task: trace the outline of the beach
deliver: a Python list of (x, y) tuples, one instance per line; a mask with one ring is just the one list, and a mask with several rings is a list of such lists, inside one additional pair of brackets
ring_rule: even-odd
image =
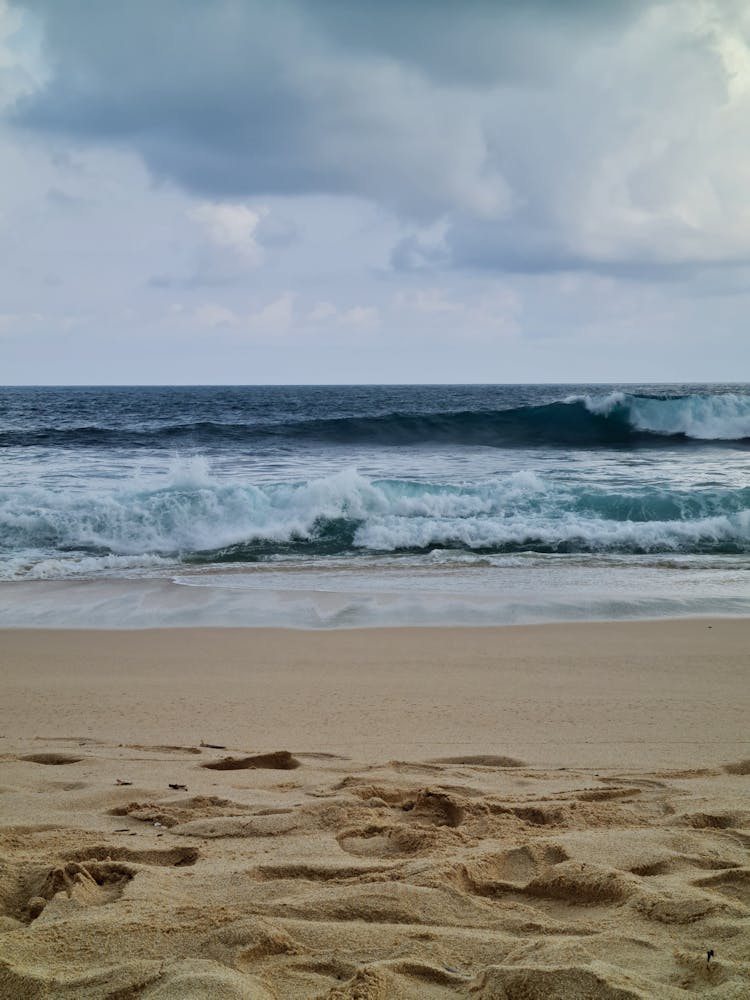
[(750, 620), (737, 618), (688, 619), (467, 628), (304, 630), (287, 629), (5, 630), (0, 633), (3, 698), (0, 707), (0, 997), (123, 998), (540, 998), (747, 997), (750, 993), (750, 686), (747, 677)]
[(750, 2), (420, 2), (0, 0), (0, 424), (0, 1000), (750, 1000), (750, 201)]

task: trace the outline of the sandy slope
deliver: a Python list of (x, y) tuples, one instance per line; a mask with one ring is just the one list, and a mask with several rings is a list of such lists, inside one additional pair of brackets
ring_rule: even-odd
[(0, 725), (0, 998), (346, 998), (507, 998), (511, 1000), (750, 997), (750, 622), (718, 620), (497, 629), (306, 633), (218, 631), (119, 633), (0, 633), (3, 698)]

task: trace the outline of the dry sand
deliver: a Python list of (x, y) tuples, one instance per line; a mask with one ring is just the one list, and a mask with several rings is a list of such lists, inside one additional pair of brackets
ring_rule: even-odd
[(126, 632), (0, 631), (0, 998), (162, 1000), (302, 998), (377, 1000), (455, 997), (518, 1000), (750, 997), (750, 622), (736, 619), (471, 629), (298, 632), (229, 629)]

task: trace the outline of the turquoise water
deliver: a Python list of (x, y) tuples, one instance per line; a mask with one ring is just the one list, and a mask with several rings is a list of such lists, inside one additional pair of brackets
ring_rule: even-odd
[[(560, 617), (614, 617), (684, 613), (746, 613), (750, 608), (750, 477), (750, 389), (746, 386), (611, 386), (36, 388), (0, 389), (0, 578), (6, 582), (0, 620), (12, 625), (34, 613), (16, 585), (42, 581), (157, 579), (201, 591), (183, 599), (239, 623), (284, 623), (283, 602), (267, 597), (286, 593), (289, 623), (326, 621), (320, 594), (339, 594), (343, 617), (418, 623), (454, 616), (457, 621), (544, 620)], [(30, 600), (49, 600), (50, 590), (35, 589)]]

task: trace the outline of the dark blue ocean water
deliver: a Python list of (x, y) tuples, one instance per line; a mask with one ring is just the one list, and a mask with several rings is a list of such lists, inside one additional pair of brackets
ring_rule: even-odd
[(609, 579), (612, 600), (620, 586), (632, 602), (640, 578), (643, 602), (687, 588), (694, 599), (704, 590), (733, 610), (749, 596), (746, 573), (750, 563), (750, 387), (746, 386), (583, 386), (224, 387), (0, 388), (0, 577), (9, 581), (159, 576), (196, 584), (264, 589), (301, 587), (392, 593), (421, 587), (460, 595), (548, 591), (551, 579), (561, 593), (588, 581), (593, 592)]

